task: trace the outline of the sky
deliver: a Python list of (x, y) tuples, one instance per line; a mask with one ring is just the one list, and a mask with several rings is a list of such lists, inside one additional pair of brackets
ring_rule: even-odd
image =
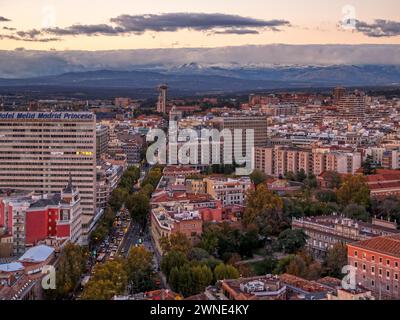
[(394, 0), (260, 0), (87, 0), (0, 0), (0, 50), (14, 50), (18, 48), (37, 50), (108, 50), (131, 49), (173, 48), (205, 48), (248, 45), (287, 44), (400, 44), (400, 0)]

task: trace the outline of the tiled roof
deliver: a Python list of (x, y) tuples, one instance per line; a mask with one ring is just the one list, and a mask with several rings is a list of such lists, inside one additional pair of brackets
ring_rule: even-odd
[(391, 256), (400, 257), (400, 234), (395, 234), (397, 235), (384, 236), (372, 238), (367, 240), (363, 240), (355, 243), (350, 244), (350, 246), (361, 248), (389, 255)]

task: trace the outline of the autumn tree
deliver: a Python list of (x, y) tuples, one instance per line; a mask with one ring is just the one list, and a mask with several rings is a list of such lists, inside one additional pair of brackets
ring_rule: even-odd
[(125, 266), (123, 262), (118, 260), (108, 261), (105, 263), (96, 265), (94, 269), (94, 274), (85, 287), (82, 297), (85, 300), (110, 300), (114, 296), (123, 294), (128, 283), (128, 275), (126, 271)]
[(160, 240), (160, 245), (164, 253), (166, 253), (170, 251), (175, 251), (182, 252), (186, 256), (189, 252), (192, 246), (189, 240), (186, 236), (185, 234), (179, 232), (171, 234), (169, 237), (162, 237)]
[(368, 207), (370, 200), (370, 191), (367, 184), (365, 182), (365, 178), (361, 175), (353, 175), (351, 176), (347, 176), (344, 180), (341, 186), (337, 191), (337, 197), (340, 203), (344, 206), (346, 206), (353, 203), (364, 206), (364, 207)]
[(265, 185), (259, 185), (256, 189), (248, 192), (246, 208), (243, 217), (243, 222), (246, 227), (254, 223), (258, 227), (261, 234), (274, 234), (279, 233), (286, 224), (283, 214), (283, 200), (275, 194), (267, 189)]

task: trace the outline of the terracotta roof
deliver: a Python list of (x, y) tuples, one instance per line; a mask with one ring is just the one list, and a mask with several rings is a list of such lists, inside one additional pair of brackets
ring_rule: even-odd
[(389, 255), (391, 256), (400, 257), (400, 233), (395, 235), (377, 237), (366, 240), (364, 240), (350, 244), (348, 245), (351, 246), (361, 248)]

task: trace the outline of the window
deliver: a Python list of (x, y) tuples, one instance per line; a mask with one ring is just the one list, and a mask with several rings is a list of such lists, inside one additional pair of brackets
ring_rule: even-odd
[(379, 275), (382, 276), (382, 269), (379, 269)]
[(398, 280), (398, 274), (396, 272), (394, 275), (394, 279), (397, 280)]
[(387, 291), (390, 291), (390, 285), (387, 285), (386, 288)]
[(379, 258), (379, 263), (382, 263), (382, 257)]
[(357, 257), (358, 255), (358, 251), (354, 251), (354, 256)]
[(390, 265), (390, 260), (388, 258), (386, 261), (387, 266), (388, 265)]
[(366, 270), (366, 265), (364, 263), (362, 266), (363, 271), (365, 272)]
[(366, 257), (366, 253), (364, 251), (362, 254), (363, 259), (367, 258)]
[(373, 261), (375, 261), (375, 256), (373, 254), (371, 257), (372, 262)]
[(354, 262), (354, 266), (357, 268), (358, 267), (358, 263), (356, 262)]
[(375, 268), (373, 265), (371, 268), (371, 273), (374, 274), (375, 272)]
[(390, 271), (387, 271), (386, 274), (387, 279), (391, 278), (390, 277)]
[(373, 280), (371, 280), (371, 286), (375, 286), (375, 281)]
[(395, 261), (394, 264), (395, 268), (398, 268), (398, 261)]

